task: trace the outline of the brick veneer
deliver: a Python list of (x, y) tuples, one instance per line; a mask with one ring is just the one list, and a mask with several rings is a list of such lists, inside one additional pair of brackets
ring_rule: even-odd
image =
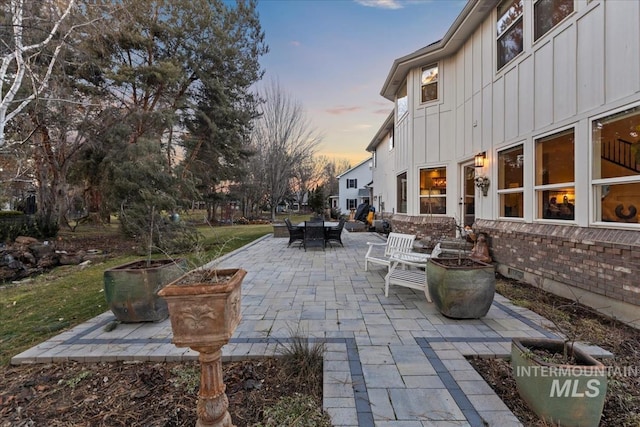
[(640, 231), (524, 223), (519, 222), (486, 220), (477, 219), (475, 224), (478, 231), (487, 233), (492, 257), (496, 263), (545, 279), (549, 279), (633, 305), (640, 306)]
[(402, 233), (411, 234), (415, 234), (417, 239), (421, 240), (425, 248), (432, 249), (436, 242), (445, 238), (455, 238), (456, 234), (456, 224), (454, 219), (449, 217), (412, 216), (394, 214), (390, 220), (392, 231)]

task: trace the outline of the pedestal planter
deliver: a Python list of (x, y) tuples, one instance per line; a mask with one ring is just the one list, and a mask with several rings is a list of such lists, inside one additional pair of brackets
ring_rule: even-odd
[(511, 362), (514, 376), (519, 393), (533, 411), (548, 423), (565, 427), (598, 427), (605, 401), (607, 385), (607, 371), (603, 364), (581, 350), (568, 343), (568, 353), (574, 352), (575, 364), (556, 364), (543, 361), (534, 351), (543, 350), (562, 354), (565, 342), (559, 340), (528, 338), (517, 339), (513, 338), (511, 350)]
[(492, 265), (466, 258), (462, 258), (460, 266), (457, 258), (431, 258), (426, 266), (427, 284), (425, 291), (429, 293), (439, 311), (445, 316), (458, 319), (470, 319), (484, 317), (492, 305), (495, 292), (495, 271)]
[(182, 259), (173, 260), (168, 259), (150, 261), (142, 260), (136, 261), (105, 270), (103, 277), (106, 303), (115, 316), (117, 320), (125, 323), (146, 322), (157, 322), (166, 319), (168, 315), (167, 303), (157, 295), (158, 291), (170, 282), (181, 276), (187, 269), (186, 261)]
[(174, 344), (178, 347), (189, 347), (200, 353), (199, 358), (201, 366), (201, 379), (197, 412), (198, 416), (197, 427), (232, 427), (231, 418), (227, 410), (228, 405), (223, 378), (221, 362), (221, 348), (229, 341), (241, 319), (241, 287), (246, 271), (241, 269), (225, 269), (215, 270), (197, 269), (186, 274), (163, 288), (158, 294), (168, 302)]

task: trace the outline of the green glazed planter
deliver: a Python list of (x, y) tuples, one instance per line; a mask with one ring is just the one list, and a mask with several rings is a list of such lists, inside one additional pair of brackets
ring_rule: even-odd
[(457, 265), (458, 258), (430, 258), (426, 266), (427, 284), (425, 291), (429, 293), (434, 303), (441, 313), (448, 317), (458, 319), (473, 319), (485, 316), (491, 307), (495, 292), (495, 273), (493, 265), (465, 258), (461, 267)]
[[(536, 414), (551, 425), (566, 427), (597, 427), (600, 422), (607, 389), (607, 371), (603, 364), (578, 348), (574, 348), (574, 355), (577, 363), (573, 365), (548, 363), (531, 353), (531, 349), (543, 349), (559, 352), (563, 351), (564, 341), (541, 338), (513, 338), (511, 349), (511, 362), (515, 381), (520, 395)], [(568, 343), (570, 352), (573, 345)]]
[(118, 320), (124, 323), (149, 322), (157, 322), (166, 319), (169, 314), (166, 301), (156, 294), (166, 285), (181, 276), (187, 269), (186, 260), (182, 259), (173, 260), (165, 259), (163, 260), (153, 260), (151, 266), (147, 266), (147, 261), (136, 261), (105, 270), (104, 275), (104, 289), (106, 302), (109, 308)]

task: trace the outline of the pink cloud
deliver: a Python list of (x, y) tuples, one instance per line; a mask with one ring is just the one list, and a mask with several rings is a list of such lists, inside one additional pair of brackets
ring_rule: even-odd
[(328, 113), (334, 115), (340, 115), (342, 114), (356, 112), (362, 110), (362, 108), (357, 106), (352, 106), (354, 107), (340, 107), (332, 108), (325, 110)]

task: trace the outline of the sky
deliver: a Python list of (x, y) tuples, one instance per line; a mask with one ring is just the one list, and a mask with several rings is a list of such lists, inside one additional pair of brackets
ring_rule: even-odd
[(380, 95), (380, 91), (395, 60), (441, 39), (465, 5), (467, 0), (259, 0), (257, 8), (269, 53), (261, 58), (261, 65), (265, 71), (264, 84), (276, 80), (288, 97), (302, 105), (312, 128), (323, 137), (317, 153), (332, 160), (348, 160), (352, 167), (371, 156), (365, 150), (393, 108), (393, 103)]

